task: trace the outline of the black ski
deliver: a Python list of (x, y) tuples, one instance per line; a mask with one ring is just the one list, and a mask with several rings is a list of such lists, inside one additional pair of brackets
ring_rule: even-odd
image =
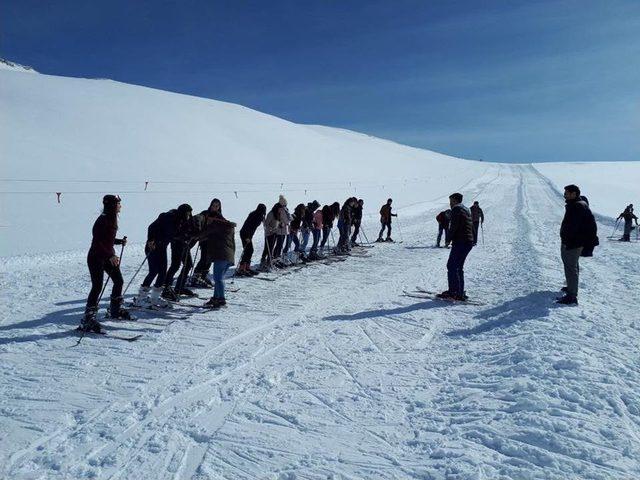
[(472, 300), (459, 300), (451, 298), (439, 297), (435, 293), (418, 292), (413, 292), (403, 291), (402, 296), (412, 298), (429, 300), (442, 301), (448, 302), (453, 304), (481, 306), (486, 305), (483, 303)]
[(81, 335), (77, 342), (74, 346), (79, 345), (83, 339), (87, 336), (105, 337), (117, 340), (120, 340), (128, 342), (132, 342), (136, 341), (144, 335), (140, 334), (131, 336), (127, 336), (115, 334), (111, 334), (103, 331), (99, 333), (95, 332), (86, 332), (77, 328), (71, 332)]

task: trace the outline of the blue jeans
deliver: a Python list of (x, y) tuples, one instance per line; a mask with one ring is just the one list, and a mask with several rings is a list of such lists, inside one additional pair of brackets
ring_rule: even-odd
[(463, 295), (465, 290), (464, 277), (464, 264), (467, 257), (473, 246), (472, 242), (455, 242), (452, 247), (447, 264), (448, 276), (448, 291), (453, 295)]
[(302, 240), (300, 244), (300, 249), (299, 251), (303, 253), (305, 252), (309, 241), (310, 231), (309, 229), (305, 228), (304, 227), (301, 231)]
[(224, 293), (225, 287), (224, 279), (225, 275), (232, 263), (228, 261), (224, 260), (217, 260), (213, 262), (214, 289), (214, 298), (224, 299), (225, 297)]
[(445, 242), (446, 240), (447, 232), (448, 228), (445, 226), (439, 224), (439, 227), (437, 239), (437, 246), (440, 246), (441, 240), (443, 233), (445, 234)]
[(321, 234), (321, 230), (319, 229), (315, 229), (315, 227), (312, 231), (313, 239), (313, 243), (311, 248), (311, 252), (316, 253), (317, 253), (317, 250), (320, 239)]

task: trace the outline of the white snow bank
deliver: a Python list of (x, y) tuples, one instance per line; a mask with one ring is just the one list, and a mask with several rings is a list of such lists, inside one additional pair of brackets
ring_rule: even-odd
[(598, 213), (615, 218), (620, 214), (629, 203), (640, 206), (640, 162), (597, 162), (593, 163), (543, 163), (534, 165), (537, 170), (551, 181), (560, 192), (567, 184), (575, 184), (579, 186), (583, 195), (588, 197), (592, 210)]
[(23, 72), (34, 73), (39, 73), (31, 67), (18, 64), (5, 59), (0, 58), (0, 70), (7, 70)]

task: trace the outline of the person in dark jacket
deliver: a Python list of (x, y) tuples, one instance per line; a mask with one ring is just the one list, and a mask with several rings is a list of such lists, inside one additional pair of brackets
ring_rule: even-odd
[(565, 214), (560, 228), (561, 246), (561, 254), (567, 286), (563, 288), (565, 295), (557, 300), (560, 304), (577, 304), (579, 273), (579, 259), (585, 249), (592, 251), (594, 246), (597, 245), (597, 225), (594, 217), (586, 201), (582, 200), (580, 196), (580, 189), (575, 185), (567, 185), (564, 190), (565, 206)]
[(235, 262), (235, 230), (236, 224), (227, 220), (221, 215), (207, 216), (203, 230), (200, 236), (207, 240), (206, 260), (209, 264), (213, 264), (214, 290), (213, 297), (204, 305), (207, 307), (218, 309), (226, 305), (225, 292), (225, 283), (224, 278), (228, 270)]
[(313, 220), (315, 211), (320, 207), (320, 203), (315, 200), (308, 203), (305, 210), (305, 214), (302, 221), (301, 232), (301, 243), (300, 247), (301, 257), (305, 259), (305, 255), (311, 232), (313, 228)]
[(451, 211), (452, 210), (448, 209), (440, 212), (436, 217), (436, 220), (438, 224), (438, 233), (436, 246), (439, 248), (441, 247), (441, 239), (444, 232), (445, 238), (445, 243), (448, 233), (449, 226), (451, 215)]
[(477, 243), (478, 235), (479, 228), (480, 229), (484, 222), (484, 214), (482, 209), (480, 206), (478, 201), (474, 201), (473, 205), (470, 208), (472, 218), (473, 230), (473, 241), (474, 247)]
[(301, 203), (296, 206), (292, 215), (292, 220), (289, 226), (289, 241), (294, 244), (294, 252), (300, 252), (300, 241), (298, 237), (298, 234), (301, 228), (303, 220), (306, 214), (306, 206)]
[(638, 217), (634, 213), (633, 204), (629, 204), (625, 209), (619, 216), (617, 220), (623, 219), (625, 223), (624, 226), (623, 236), (618, 240), (629, 242), (630, 240), (630, 235), (633, 228), (633, 222), (635, 219), (636, 229), (638, 226)]
[(363, 207), (364, 203), (363, 199), (359, 199), (353, 211), (353, 216), (352, 220), (353, 232), (351, 239), (351, 244), (355, 246), (356, 244), (359, 233), (362, 220), (363, 212)]
[[(178, 301), (181, 295), (192, 297), (196, 294), (185, 287), (186, 278), (192, 266), (192, 259), (190, 254), (190, 250), (192, 246), (192, 237), (194, 234), (194, 226), (192, 220), (192, 207), (188, 204), (183, 204), (178, 207), (177, 211), (178, 223), (175, 236), (170, 242), (171, 256), (170, 264), (166, 274), (164, 286), (161, 296), (167, 300)], [(174, 289), (173, 285), (174, 277), (182, 265), (182, 268)]]
[[(397, 217), (397, 214), (392, 214), (392, 203), (393, 199), (389, 198), (386, 203), (386, 204), (381, 207), (380, 211), (380, 215), (381, 229), (378, 237), (376, 242), (381, 242), (385, 241), (392, 242), (391, 233), (392, 228), (391, 225), (392, 217)], [(387, 236), (385, 240), (383, 240), (383, 234), (386, 227), (387, 231)]]
[(121, 239), (116, 238), (118, 227), (118, 214), (121, 209), (121, 200), (119, 196), (106, 194), (103, 198), (103, 212), (94, 223), (92, 230), (92, 242), (87, 257), (87, 263), (91, 279), (91, 290), (88, 296), (84, 315), (78, 330), (89, 332), (102, 333), (101, 324), (96, 319), (99, 297), (102, 290), (105, 271), (113, 283), (109, 313), (112, 318), (130, 319), (130, 315), (122, 306), (122, 295), (123, 279), (121, 274), (119, 257), (115, 254), (114, 245), (126, 245), (126, 236)]
[(250, 213), (244, 223), (240, 230), (240, 237), (243, 247), (243, 251), (239, 266), (236, 271), (236, 275), (241, 276), (252, 276), (258, 273), (250, 269), (252, 256), (254, 251), (252, 239), (257, 229), (264, 221), (266, 213), (266, 206), (260, 202), (255, 210)]
[(462, 301), (467, 299), (465, 288), (464, 275), (464, 264), (469, 253), (473, 247), (473, 228), (471, 214), (468, 208), (462, 204), (463, 199), (463, 195), (459, 193), (453, 193), (449, 198), (451, 210), (451, 215), (449, 228), (445, 246), (452, 245), (447, 264), (448, 278), (448, 289), (437, 296), (444, 298)]
[(340, 208), (340, 204), (337, 202), (335, 202), (329, 206), (330, 205), (325, 205), (322, 209), (323, 223), (322, 240), (320, 244), (320, 252), (324, 249), (332, 230), (334, 221), (339, 216)]
[(337, 252), (343, 253), (348, 252), (351, 248), (349, 243), (350, 237), (350, 231), (352, 223), (353, 211), (357, 203), (357, 199), (354, 197), (349, 197), (344, 203), (340, 211), (338, 219), (339, 240), (336, 248)]
[[(208, 246), (206, 239), (199, 242), (200, 258), (194, 270), (193, 278), (191, 280), (191, 285), (198, 287), (212, 287), (213, 283), (208, 279), (208, 273), (211, 268), (211, 264), (208, 260), (209, 256), (206, 251)], [(223, 215), (220, 201), (215, 197), (211, 202), (208, 209), (195, 216), (195, 220), (201, 229), (205, 226), (209, 224), (212, 219), (225, 220)]]

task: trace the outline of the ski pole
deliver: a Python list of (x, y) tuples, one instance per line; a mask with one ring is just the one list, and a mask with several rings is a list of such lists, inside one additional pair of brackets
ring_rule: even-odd
[(362, 224), (360, 226), (361, 232), (364, 237), (364, 238), (367, 243), (367, 244), (372, 243), (369, 240), (363, 227)]
[(615, 235), (616, 230), (617, 232), (618, 225), (620, 221), (620, 219), (618, 218), (615, 223), (614, 228), (611, 235), (610, 234), (609, 238), (613, 238)]
[(485, 243), (484, 236), (483, 223), (480, 224), (481, 234), (482, 241), (483, 247)]
[(122, 295), (124, 298), (124, 296), (128, 290), (133, 281), (137, 276), (145, 262), (148, 260), (148, 257), (151, 252), (149, 252), (145, 257), (127, 285)]
[[(106, 281), (105, 282), (97, 302), (96, 305), (100, 305), (99, 304), (108, 284), (111, 278), (112, 277), (108, 276)], [(122, 245), (120, 254), (118, 258), (118, 268), (120, 267), (120, 263), (122, 258), (125, 245), (127, 237), (126, 236), (122, 238), (124, 243)]]
[(200, 242), (198, 242), (198, 244), (194, 258), (192, 267), (187, 280), (193, 277), (198, 258), (198, 255), (200, 251)]
[[(403, 236), (401, 227), (399, 219), (397, 220), (398, 230), (400, 234), (400, 239), (402, 243), (403, 241)], [(397, 216), (396, 218), (398, 218)]]

